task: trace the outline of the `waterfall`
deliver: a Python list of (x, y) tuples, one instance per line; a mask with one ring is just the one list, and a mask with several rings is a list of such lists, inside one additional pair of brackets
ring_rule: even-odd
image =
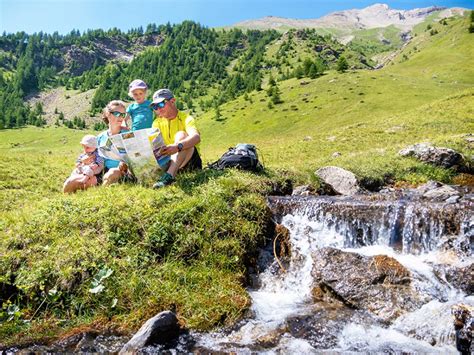
[[(291, 257), (284, 273), (275, 262), (259, 275), (259, 288), (248, 290), (252, 300), (252, 316), (231, 332), (220, 332), (198, 335), (198, 348), (243, 353), (259, 352), (308, 353), (324, 351), (344, 352), (349, 351), (455, 353), (453, 322), (450, 310), (453, 305), (463, 303), (474, 307), (474, 296), (469, 296), (448, 282), (441, 271), (449, 267), (467, 267), (473, 263), (471, 240), (474, 236), (472, 205), (449, 205), (438, 203), (425, 203), (404, 198), (391, 200), (364, 196), (357, 198), (323, 196), (310, 198), (276, 197), (269, 199), (269, 205), (274, 213), (275, 219), (290, 231)], [(423, 305), (396, 318), (391, 324), (387, 324), (361, 310), (347, 310), (347, 317), (323, 318), (335, 314), (330, 305), (316, 303), (312, 300), (314, 252), (325, 247), (336, 248), (344, 252), (355, 253), (364, 257), (384, 255), (394, 259), (410, 272), (411, 278), (410, 286), (420, 295)], [(304, 329), (304, 322), (312, 322), (306, 334), (294, 330), (295, 324)], [(323, 314), (319, 320), (314, 314)], [(445, 244), (451, 248), (446, 251)]]

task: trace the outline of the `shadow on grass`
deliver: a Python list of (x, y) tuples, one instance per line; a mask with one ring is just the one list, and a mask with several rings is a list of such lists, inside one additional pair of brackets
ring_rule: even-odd
[(229, 170), (219, 170), (213, 169), (205, 168), (202, 170), (184, 173), (178, 175), (176, 185), (180, 187), (184, 192), (188, 194), (192, 194), (195, 189), (200, 186), (207, 183), (211, 180), (216, 179), (222, 176), (225, 176), (229, 174)]
[(176, 185), (188, 194), (192, 194), (196, 188), (207, 183), (211, 180), (217, 179), (221, 177), (227, 177), (232, 176), (235, 171), (238, 171), (247, 174), (254, 175), (257, 180), (265, 180), (266, 191), (260, 191), (266, 195), (284, 195), (291, 194), (293, 187), (292, 178), (281, 172), (280, 173), (267, 169), (263, 169), (256, 172), (241, 170), (233, 168), (228, 168), (221, 170), (209, 168), (205, 167), (203, 170), (179, 174), (177, 180)]

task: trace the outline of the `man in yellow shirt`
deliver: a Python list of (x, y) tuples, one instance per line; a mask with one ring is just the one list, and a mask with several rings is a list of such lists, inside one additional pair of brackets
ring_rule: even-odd
[(171, 156), (171, 161), (166, 173), (162, 175), (158, 182), (153, 185), (153, 188), (160, 188), (170, 184), (174, 181), (176, 175), (179, 170), (190, 170), (202, 169), (202, 162), (199, 154), (198, 147), (200, 140), (200, 134), (196, 126), (194, 118), (190, 115), (177, 109), (176, 104), (176, 100), (172, 92), (168, 89), (160, 89), (154, 93), (152, 102), (150, 106), (154, 111), (157, 117), (152, 124), (152, 128), (159, 128), (163, 137), (166, 146), (161, 149), (161, 154)]

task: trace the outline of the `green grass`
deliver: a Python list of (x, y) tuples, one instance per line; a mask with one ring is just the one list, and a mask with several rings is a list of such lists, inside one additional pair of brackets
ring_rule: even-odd
[[(452, 147), (470, 158), (474, 152), (462, 136), (474, 132), (474, 67), (467, 65), (474, 56), (474, 36), (467, 34), (467, 19), (457, 19), (439, 27), (437, 35), (421, 34), (399, 54), (393, 65), (377, 71), (329, 72), (317, 79), (288, 80), (278, 83), (284, 102), (269, 110), (266, 91), (251, 93), (247, 102), (241, 97), (222, 106), (223, 121), (214, 121), (212, 111), (197, 117), (202, 137), (201, 150), (204, 162), (215, 160), (229, 147), (241, 142), (258, 144), (268, 173), (261, 175), (232, 171), (218, 172), (209, 170), (179, 176), (176, 184), (162, 191), (154, 191), (146, 186), (122, 185), (93, 189), (66, 196), (61, 193), (62, 182), (68, 176), (81, 149), (78, 141), (87, 132), (58, 128), (29, 128), (0, 131), (0, 256), (0, 338), (5, 345), (56, 338), (62, 334), (86, 327), (127, 331), (137, 329), (144, 320), (162, 310), (174, 308), (183, 324), (193, 329), (204, 330), (234, 322), (242, 316), (249, 306), (245, 280), (247, 267), (253, 263), (259, 246), (272, 231), (269, 212), (265, 204), (265, 197), (290, 184), (317, 183), (313, 171), (328, 164), (350, 169), (363, 181), (385, 181), (388, 176), (399, 183), (418, 184), (430, 179), (448, 182), (454, 178), (454, 172), (420, 163), (413, 159), (399, 157), (397, 152), (408, 145), (428, 141), (436, 145)], [(98, 286), (101, 292), (91, 293)]]
[[(267, 105), (269, 99), (264, 91), (251, 93), (251, 101), (244, 101), (242, 97), (221, 107), (223, 121), (215, 121), (211, 112), (198, 118), (203, 138), (203, 150), (206, 157), (216, 158), (229, 146), (241, 142), (256, 143), (268, 166), (289, 168), (309, 172), (325, 165), (337, 165), (351, 169), (361, 177), (378, 176), (388, 172), (401, 179), (410, 171), (421, 171), (422, 180), (441, 175), (439, 171), (425, 166), (413, 160), (403, 159), (397, 156), (398, 150), (410, 144), (427, 141), (437, 144), (457, 147), (468, 156), (472, 156), (472, 149), (462, 144), (462, 135), (473, 131), (474, 91), (474, 67), (467, 65), (469, 58), (474, 58), (474, 43), (471, 35), (466, 32), (467, 21), (463, 19), (450, 22), (450, 26), (444, 26), (438, 35), (424, 38), (423, 48), (407, 60), (377, 71), (359, 71), (342, 74), (331, 72), (315, 80), (305, 78), (301, 80), (293, 79), (278, 83), (283, 103), (269, 109)], [(332, 158), (335, 151), (342, 153), (340, 157)], [(302, 80), (309, 84), (301, 85)]]
[[(161, 310), (175, 309), (183, 324), (194, 329), (208, 329), (218, 325), (230, 324), (240, 317), (250, 304), (245, 288), (246, 267), (251, 264), (257, 249), (271, 231), (270, 216), (265, 204), (264, 196), (271, 193), (278, 181), (285, 183), (285, 177), (267, 175), (257, 176), (249, 173), (208, 171), (180, 176), (177, 183), (164, 191), (155, 191), (143, 186), (121, 185), (105, 188), (95, 188), (66, 197), (61, 191), (62, 183), (69, 174), (81, 149), (78, 142), (85, 132), (61, 128), (29, 128), (0, 131), (1, 173), (0, 288), (14, 284), (14, 293), (0, 295), (0, 338), (7, 343), (18, 343), (58, 336), (68, 330), (85, 325), (100, 327), (106, 323), (124, 330), (136, 329), (146, 318)], [(113, 274), (103, 282), (104, 291), (99, 294), (89, 293), (94, 279), (100, 270), (113, 270)], [(6, 323), (8, 302), (18, 305), (19, 313), (14, 319)]]
[[(401, 47), (403, 43), (400, 35), (402, 31), (393, 25), (382, 28), (367, 29), (354, 31), (352, 34), (354, 38), (350, 41), (349, 47), (356, 49), (366, 54), (367, 56), (372, 57), (382, 54), (386, 54)], [(381, 42), (384, 41), (388, 41), (388, 43)]]
[[(246, 268), (255, 260), (257, 249), (272, 231), (269, 211), (265, 204), (264, 196), (272, 192), (278, 180), (285, 185), (285, 178), (232, 171), (221, 172), (211, 170), (180, 176), (176, 184), (162, 191), (155, 191), (145, 187), (129, 185), (119, 185), (108, 188), (96, 188), (66, 196), (59, 192), (62, 180), (59, 176), (50, 177), (48, 181), (55, 187), (41, 196), (33, 194), (30, 199), (22, 196), (2, 213), (2, 229), (0, 239), (0, 286), (13, 285), (13, 293), (1, 295), (5, 307), (8, 299), (20, 309), (16, 321), (6, 322), (6, 312), (0, 313), (0, 336), (7, 344), (47, 339), (50, 333), (56, 337), (75, 327), (91, 325), (101, 329), (101, 325), (113, 326), (125, 331), (137, 329), (144, 320), (162, 310), (175, 309), (182, 323), (191, 328), (205, 330), (220, 325), (231, 324), (241, 317), (249, 305), (249, 298), (245, 290)], [(27, 177), (18, 175), (17, 181), (26, 189), (35, 190), (26, 183)], [(94, 283), (101, 273), (111, 270), (113, 274), (99, 282)], [(30, 167), (40, 176), (44, 174), (41, 164)], [(98, 285), (105, 287), (101, 293), (90, 293)], [(68, 152), (64, 147), (59, 146), (57, 151)], [(22, 169), (14, 166), (15, 172)]]

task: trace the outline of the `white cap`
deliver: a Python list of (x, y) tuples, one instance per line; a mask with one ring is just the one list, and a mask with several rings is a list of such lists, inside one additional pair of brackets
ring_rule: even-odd
[(92, 135), (88, 134), (90, 135), (85, 135), (82, 139), (80, 143), (85, 146), (97, 148), (98, 144), (97, 145), (97, 140), (96, 136)]
[(147, 85), (144, 81), (139, 79), (136, 79), (132, 81), (129, 86), (129, 93), (132, 93), (134, 90), (139, 89), (147, 90), (148, 86)]

